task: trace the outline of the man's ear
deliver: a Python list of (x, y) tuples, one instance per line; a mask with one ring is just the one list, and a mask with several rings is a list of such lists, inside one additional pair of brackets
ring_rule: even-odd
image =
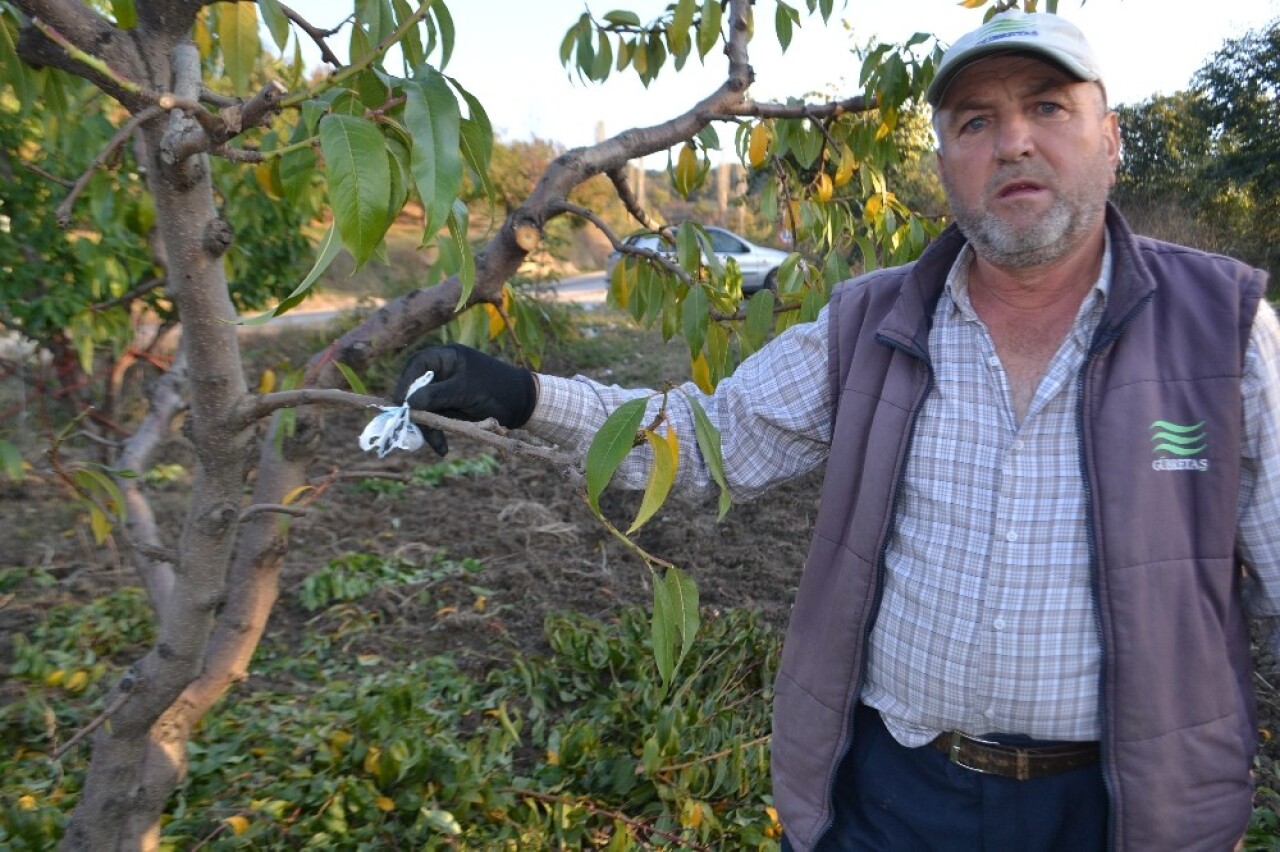
[(941, 146), (939, 146), (935, 151), (935, 167), (940, 179), (946, 184), (945, 169), (945, 160)]
[(1105, 116), (1103, 124), (1104, 143), (1108, 160), (1111, 166), (1111, 185), (1115, 184), (1115, 175), (1119, 165), (1121, 144), (1118, 113), (1111, 111)]

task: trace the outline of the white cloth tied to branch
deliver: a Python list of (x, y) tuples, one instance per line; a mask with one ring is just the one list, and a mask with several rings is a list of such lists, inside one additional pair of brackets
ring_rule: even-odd
[(405, 396), (405, 402), (397, 406), (378, 406), (383, 412), (374, 417), (360, 435), (359, 444), (363, 451), (377, 450), (378, 457), (382, 458), (395, 449), (411, 451), (419, 449), (425, 441), (420, 428), (410, 420), (411, 412), (408, 402), (414, 393), (434, 380), (434, 372), (429, 370), (411, 384)]

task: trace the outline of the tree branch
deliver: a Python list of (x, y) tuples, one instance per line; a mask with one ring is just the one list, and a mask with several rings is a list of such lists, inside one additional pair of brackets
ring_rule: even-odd
[(140, 125), (162, 114), (163, 110), (157, 106), (152, 106), (133, 116), (121, 127), (80, 177), (72, 186), (71, 190), (56, 209), (55, 215), (60, 227), (69, 228), (73, 222), (71, 210), (93, 176), (107, 161), (132, 135)]
[[(473, 423), (454, 419), (427, 412), (413, 411), (411, 417), (412, 422), (457, 436), (468, 438), (498, 451), (510, 453), (552, 464), (571, 484), (581, 485), (584, 481), (578, 460), (573, 456), (524, 440), (508, 437), (508, 432), (492, 420)], [(337, 406), (355, 408), (378, 408), (387, 404), (385, 399), (338, 390), (302, 389), (273, 393), (250, 398), (250, 402), (243, 410), (244, 423), (253, 422), (281, 409), (312, 405)]]
[(310, 513), (306, 507), (280, 504), (254, 504), (242, 509), (238, 520), (242, 523), (257, 514), (268, 513), (282, 514), (297, 517), (303, 517)]
[[(656, 223), (640, 205), (638, 200), (633, 192), (622, 168), (609, 169), (607, 174), (625, 208), (640, 225), (648, 230), (658, 231), (663, 227)], [(613, 245), (617, 245), (616, 239)]]
[(143, 95), (145, 91), (143, 86), (127, 78), (110, 67), (105, 60), (80, 48), (51, 24), (37, 16), (30, 18), (30, 24), (48, 39), (61, 48), (72, 62), (80, 64), (111, 83), (115, 88), (134, 95)]
[[(326, 40), (328, 36), (333, 35), (340, 31), (342, 25), (330, 30), (322, 30), (314, 26), (297, 12), (285, 4), (279, 4), (286, 16), (309, 36), (320, 50), (322, 60), (337, 69), (342, 67), (342, 63), (336, 56), (329, 47)], [(350, 20), (349, 16), (344, 22)]]

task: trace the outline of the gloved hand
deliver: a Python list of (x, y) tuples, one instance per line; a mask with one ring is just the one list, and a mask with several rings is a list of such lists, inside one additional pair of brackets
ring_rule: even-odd
[[(537, 400), (537, 388), (532, 372), (527, 369), (511, 365), (471, 348), (456, 343), (425, 348), (411, 355), (396, 382), (393, 399), (396, 404), (404, 403), (409, 386), (429, 369), (435, 373), (435, 379), (407, 399), (411, 408), (435, 413), (452, 418), (475, 422), (492, 417), (505, 428), (519, 428), (530, 418)], [(425, 429), (426, 442), (438, 453), (443, 455), (448, 451), (445, 436), (440, 430)]]

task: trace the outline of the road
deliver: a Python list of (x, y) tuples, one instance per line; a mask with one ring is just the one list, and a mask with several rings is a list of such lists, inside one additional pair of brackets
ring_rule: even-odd
[(607, 285), (603, 271), (595, 271), (563, 279), (556, 286), (557, 300), (575, 302), (589, 307), (599, 305), (605, 302), (607, 294)]

